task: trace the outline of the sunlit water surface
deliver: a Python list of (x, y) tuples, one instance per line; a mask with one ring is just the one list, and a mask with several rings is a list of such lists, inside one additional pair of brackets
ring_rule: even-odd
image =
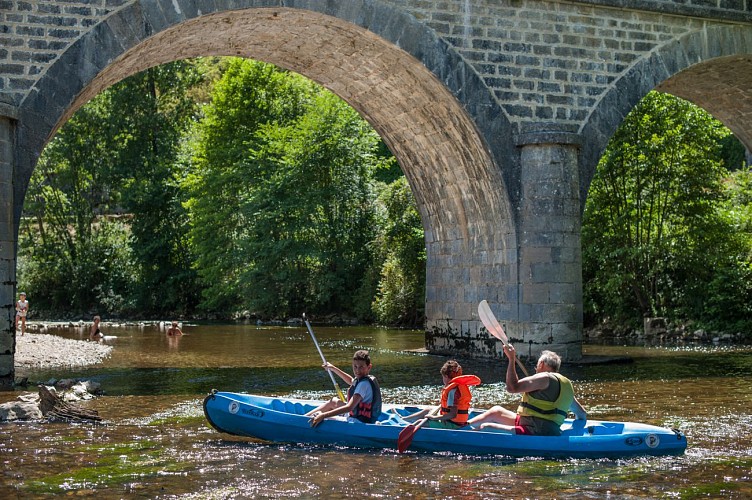
[[(358, 496), (384, 498), (752, 498), (752, 348), (720, 346), (641, 347), (585, 345), (586, 355), (632, 357), (632, 363), (564, 367), (562, 371), (575, 381), (578, 394), (592, 418), (636, 421), (680, 428), (688, 435), (689, 448), (684, 456), (617, 460), (564, 460), (512, 459), (504, 456), (476, 457), (446, 453), (397, 455), (396, 450), (363, 450), (323, 446), (271, 444), (217, 433), (206, 424), (201, 408), (202, 397), (212, 389), (309, 398), (330, 397), (333, 392), (316, 350), (304, 327), (259, 327), (252, 325), (186, 325), (184, 338), (170, 340), (156, 328), (119, 328), (105, 333), (117, 335), (112, 356), (103, 364), (83, 369), (18, 372), (34, 381), (68, 377), (87, 378), (100, 382), (106, 394), (85, 404), (103, 417), (103, 424), (1, 423), (0, 458), (3, 464), (0, 498), (28, 498), (58, 494), (102, 498), (311, 498), (350, 498)], [(353, 327), (343, 328), (316, 327), (316, 335), (328, 360), (348, 371), (353, 351), (360, 348), (370, 349), (386, 402), (435, 403), (440, 395), (440, 367), (447, 358), (410, 352), (423, 346), (422, 332)], [(485, 383), (474, 391), (474, 405), (481, 408), (500, 403), (513, 409), (515, 398), (504, 393), (502, 362), (460, 359), (466, 373), (477, 373)], [(58, 331), (68, 338), (84, 338), (83, 330)], [(17, 394), (0, 393), (0, 403), (15, 398)]]

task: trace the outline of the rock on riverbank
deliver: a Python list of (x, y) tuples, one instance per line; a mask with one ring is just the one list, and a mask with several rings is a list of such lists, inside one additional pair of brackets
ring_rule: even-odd
[(19, 332), (16, 337), (15, 369), (62, 367), (84, 366), (98, 363), (110, 356), (113, 347), (96, 342), (76, 340), (45, 334), (32, 334), (27, 331), (22, 337)]

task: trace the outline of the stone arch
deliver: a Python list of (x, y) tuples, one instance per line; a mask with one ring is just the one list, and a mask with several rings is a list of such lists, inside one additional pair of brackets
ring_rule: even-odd
[[(473, 69), (437, 35), (410, 16), (378, 1), (358, 0), (335, 6), (325, 1), (277, 2), (249, 1), (232, 11), (199, 12), (200, 1), (158, 0), (127, 5), (90, 30), (61, 56), (48, 70), (21, 105), (14, 181), (16, 221), (20, 218), (24, 193), (39, 154), (53, 133), (79, 107), (107, 87), (128, 76), (149, 67), (182, 58), (215, 55), (234, 55), (267, 61), (307, 76), (342, 97), (373, 125), (397, 157), (417, 199), (426, 232), (427, 260), (427, 326), (445, 337), (436, 349), (453, 349), (452, 331), (477, 332), (475, 308), (482, 297), (506, 305), (501, 313), (514, 316), (516, 295), (516, 240), (512, 201), (517, 177), (509, 122)], [(467, 350), (486, 352), (491, 348), (484, 338), (478, 346), (466, 346)]]
[(731, 129), (749, 151), (752, 145), (752, 123), (748, 118), (752, 113), (752, 26), (713, 25), (671, 41), (634, 65), (599, 102), (581, 131), (584, 141), (580, 159), (580, 194), (581, 206), (584, 211), (587, 193), (599, 160), (610, 139), (629, 111), (651, 90), (659, 90), (688, 100), (707, 110)]

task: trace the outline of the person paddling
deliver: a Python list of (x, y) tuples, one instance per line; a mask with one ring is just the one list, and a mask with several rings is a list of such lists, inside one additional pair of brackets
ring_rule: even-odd
[(350, 386), (347, 394), (346, 403), (336, 397), (305, 414), (311, 418), (310, 425), (315, 428), (324, 419), (348, 413), (350, 418), (365, 423), (375, 423), (381, 413), (382, 401), (380, 387), (375, 377), (369, 374), (372, 367), (369, 353), (365, 350), (357, 350), (353, 356), (352, 365), (354, 377), (346, 373), (330, 363), (326, 362), (322, 367), (326, 370), (330, 370)]
[(542, 351), (536, 366), (536, 373), (519, 380), (515, 366), (516, 353), (513, 346), (505, 345), (503, 349), (509, 361), (506, 374), (506, 388), (509, 393), (522, 393), (523, 397), (516, 413), (499, 406), (495, 406), (480, 415), (469, 420), (468, 425), (481, 428), (496, 428), (517, 434), (561, 436), (561, 426), (570, 410), (574, 413), (577, 420), (587, 420), (587, 414), (584, 408), (576, 399), (571, 381), (558, 373), (562, 360), (554, 351)]
[(427, 426), (433, 428), (456, 429), (467, 425), (472, 396), (469, 387), (482, 383), (476, 375), (464, 375), (461, 365), (456, 360), (448, 360), (440, 370), (444, 386), (441, 395), (440, 410), (438, 415), (428, 415), (430, 409), (425, 409), (404, 418), (409, 421), (424, 417), (428, 419)]

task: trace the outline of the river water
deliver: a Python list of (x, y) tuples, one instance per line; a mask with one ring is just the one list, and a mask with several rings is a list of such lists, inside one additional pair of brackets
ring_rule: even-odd
[[(638, 421), (682, 429), (688, 436), (687, 453), (677, 457), (644, 457), (625, 460), (561, 460), (517, 459), (501, 456), (477, 457), (447, 453), (398, 455), (396, 450), (363, 450), (324, 446), (272, 444), (219, 434), (208, 426), (201, 410), (202, 397), (213, 389), (308, 398), (332, 397), (333, 389), (305, 327), (280, 327), (245, 325), (184, 325), (185, 337), (170, 340), (155, 327), (114, 329), (105, 333), (116, 335), (112, 356), (100, 365), (79, 369), (38, 370), (19, 374), (36, 381), (74, 377), (99, 381), (106, 394), (84, 404), (104, 418), (101, 424), (0, 423), (1, 498), (33, 498), (59, 494), (97, 498), (351, 498), (356, 497), (389, 498), (752, 498), (752, 346), (628, 346), (584, 345), (585, 355), (628, 357), (633, 362), (616, 364), (566, 365), (561, 370), (574, 381), (578, 397), (594, 419)], [(353, 351), (368, 348), (386, 401), (434, 405), (440, 393), (440, 366), (449, 358), (411, 352), (423, 346), (423, 332), (354, 327), (314, 327), (326, 359), (348, 371)], [(473, 393), (476, 408), (501, 403), (513, 409), (516, 399), (504, 393), (504, 364), (497, 360), (458, 359), (467, 373), (475, 373), (484, 381)], [(74, 329), (57, 331), (67, 338), (84, 338), (84, 332)], [(0, 403), (15, 398), (16, 394), (0, 393)]]

